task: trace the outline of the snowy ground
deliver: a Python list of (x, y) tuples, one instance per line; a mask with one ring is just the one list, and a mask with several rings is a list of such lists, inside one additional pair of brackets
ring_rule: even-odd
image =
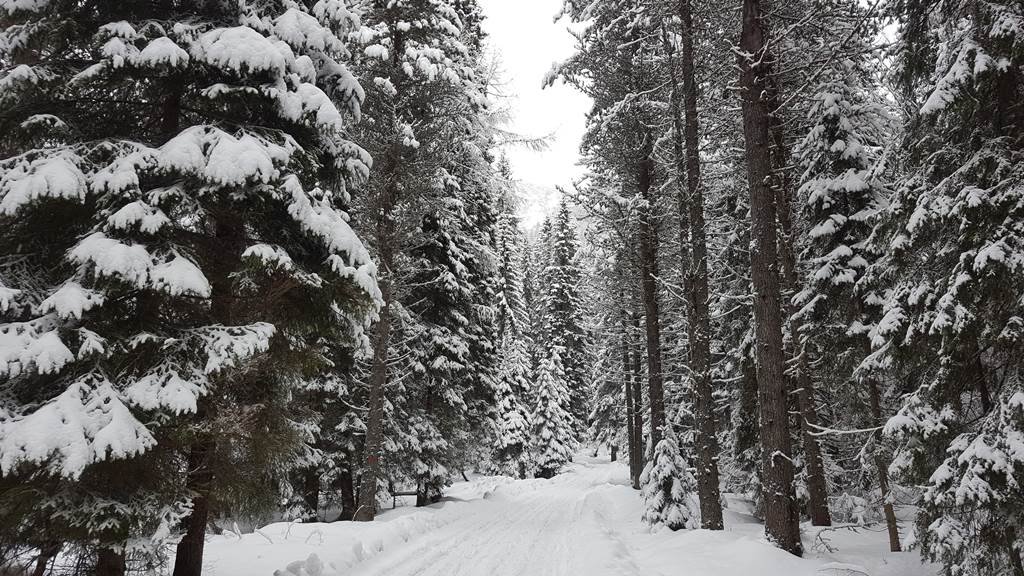
[(815, 534), (804, 535), (809, 557), (801, 560), (771, 547), (763, 540), (762, 527), (735, 501), (726, 516), (726, 531), (652, 531), (640, 522), (639, 493), (629, 488), (626, 466), (580, 455), (567, 472), (551, 480), (514, 480), (502, 477), (481, 477), (452, 486), (445, 501), (429, 508), (402, 507), (382, 513), (372, 525), (343, 522), (327, 524), (272, 524), (253, 534), (214, 536), (207, 544), (205, 575), (218, 576), (269, 576), (277, 570), (282, 574), (368, 576), (635, 576), (821, 576), (934, 576), (935, 569), (921, 564), (916, 553), (888, 554), (884, 530), (831, 531), (826, 534), (831, 552), (814, 545)]

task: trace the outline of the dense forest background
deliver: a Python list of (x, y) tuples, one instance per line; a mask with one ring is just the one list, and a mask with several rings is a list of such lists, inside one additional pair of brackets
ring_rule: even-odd
[[(800, 556), (800, 523), (876, 522), (888, 531), (890, 549), (914, 548), (949, 575), (1024, 576), (1024, 364), (1024, 5), (1018, 0), (623, 0), (565, 1), (561, 17), (574, 25), (578, 51), (543, 80), (573, 85), (593, 100), (581, 149), (587, 171), (538, 230), (522, 230), (516, 176), (500, 153), (506, 146), (542, 144), (507, 131), (499, 66), (489, 54), (476, 0), (0, 0), (0, 566), (15, 575), (160, 573), (199, 576), (207, 531), (248, 529), (272, 520), (369, 521), (392, 493), (414, 491), (418, 506), (437, 502), (452, 479), (469, 471), (550, 479), (582, 448), (598, 446), (626, 459), (647, 521), (674, 529), (723, 529), (722, 492), (748, 496), (774, 545)], [(916, 509), (915, 527), (901, 532), (895, 509)]]

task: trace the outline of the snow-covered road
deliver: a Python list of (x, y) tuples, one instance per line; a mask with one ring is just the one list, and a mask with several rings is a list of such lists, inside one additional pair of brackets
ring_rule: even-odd
[(597, 475), (600, 481), (595, 483), (593, 464), (584, 462), (574, 467), (575, 473), (561, 476), (552, 481), (529, 481), (506, 484), (487, 494), (484, 502), (470, 508), (458, 520), (430, 532), (395, 550), (364, 562), (351, 574), (362, 576), (504, 576), (520, 575), (557, 576), (617, 574), (637, 574), (628, 550), (618, 539), (617, 535), (602, 515), (608, 504), (602, 493), (621, 491), (627, 478), (607, 478), (607, 469)]
[(828, 562), (859, 563), (870, 576), (925, 576), (936, 572), (920, 565), (916, 554), (886, 554), (883, 534), (870, 531), (840, 531), (831, 537), (832, 552), (815, 551), (806, 537), (810, 558), (800, 560), (765, 543), (761, 526), (735, 502), (726, 515), (726, 531), (652, 531), (640, 522), (640, 495), (629, 487), (626, 466), (582, 455), (563, 473), (550, 480), (514, 480), (502, 477), (480, 477), (453, 485), (444, 502), (427, 508), (402, 507), (382, 513), (374, 523), (271, 524), (256, 534), (215, 536), (208, 542), (206, 574), (214, 576), (255, 576), (277, 574), (293, 576), (654, 576), (819, 576), (849, 573)]

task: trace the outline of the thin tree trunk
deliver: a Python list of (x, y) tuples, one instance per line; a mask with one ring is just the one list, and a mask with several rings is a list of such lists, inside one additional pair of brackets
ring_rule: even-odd
[[(782, 286), (781, 291), (789, 329), (788, 356), (795, 370), (790, 380), (796, 389), (807, 474), (807, 485), (809, 496), (808, 511), (813, 526), (831, 526), (826, 480), (819, 441), (815, 433), (819, 422), (815, 400), (815, 389), (809, 366), (800, 337), (799, 324), (795, 316), (796, 311), (792, 300), (798, 285), (792, 214), (792, 184), (787, 166), (791, 159), (777, 110), (771, 120), (775, 174), (774, 182), (776, 209), (779, 227), (779, 258), (782, 265)], [(774, 110), (778, 107), (779, 88), (774, 82), (768, 95), (770, 108)]]
[(1015, 545), (1016, 541), (1016, 531), (1012, 526), (1006, 528), (1006, 532), (1007, 552), (1014, 576), (1024, 576), (1024, 562), (1022, 562), (1021, 551), (1017, 549)]
[[(633, 349), (633, 361), (631, 365), (633, 376), (634, 424), (634, 437), (636, 442), (637, 466), (633, 484), (635, 489), (639, 489), (639, 479), (645, 465), (646, 457), (646, 444), (644, 436), (644, 421), (642, 379), (642, 362), (643, 355), (641, 346), (638, 342)], [(634, 329), (639, 331), (639, 318), (634, 315)]]
[(610, 462), (616, 462), (618, 453), (618, 445), (614, 444), (609, 445), (610, 457)]
[(753, 303), (757, 349), (760, 421), (760, 432), (762, 447), (762, 478), (765, 508), (766, 535), (780, 548), (799, 556), (802, 552), (794, 487), (784, 372), (784, 360), (782, 338), (782, 321), (776, 240), (776, 207), (770, 183), (771, 171), (769, 130), (770, 118), (765, 96), (767, 89), (768, 65), (764, 58), (766, 32), (760, 0), (743, 0), (740, 49), (746, 56), (739, 57), (745, 144), (751, 212), (751, 275), (754, 292)]
[[(177, 546), (173, 576), (200, 576), (202, 571), (205, 536), (210, 513), (210, 497), (215, 479), (212, 463), (216, 452), (216, 441), (209, 431), (198, 430), (188, 453), (186, 487), (193, 495), (191, 512), (184, 522), (186, 533)], [(215, 221), (215, 236), (219, 250), (216, 254), (212, 255), (213, 261), (208, 275), (211, 283), (211, 319), (220, 324), (229, 326), (235, 323), (234, 302), (234, 271), (238, 270), (240, 256), (246, 240), (246, 231), (240, 215), (229, 205), (225, 205), (213, 214)], [(200, 402), (196, 415), (196, 422), (210, 422), (216, 419), (216, 404), (209, 400)]]
[(305, 472), (303, 479), (303, 498), (311, 512), (310, 521), (314, 522), (319, 521), (319, 510), (321, 486), (320, 485), (321, 478), (318, 470), (314, 468)]
[(188, 489), (195, 494), (192, 500), (192, 510), (185, 521), (186, 533), (177, 545), (173, 576), (200, 576), (202, 572), (206, 530), (210, 511), (209, 492), (214, 478), (210, 462), (215, 447), (211, 439), (201, 439), (194, 444), (189, 453), (188, 462), (189, 471), (187, 483)]
[[(704, 203), (701, 181), (698, 137), (699, 127), (695, 73), (692, 7), (689, 0), (679, 0), (679, 11), (681, 27), (681, 51), (680, 58), (683, 97), (681, 106), (674, 65), (669, 66), (672, 81), (671, 104), (675, 129), (674, 148), (680, 179), (684, 171), (686, 176), (686, 197), (679, 198), (680, 219), (681, 237), (684, 224), (689, 228), (689, 251), (683, 263), (686, 272), (686, 291), (690, 369), (693, 376), (693, 401), (697, 438), (697, 476), (702, 528), (720, 530), (724, 528), (719, 488), (717, 424), (715, 415), (711, 368), (708, 269)], [(681, 108), (685, 108), (685, 123), (682, 118)], [(685, 137), (685, 150), (682, 144), (681, 137)]]
[(57, 542), (51, 542), (40, 547), (39, 555), (37, 556), (34, 569), (31, 576), (43, 576), (46, 572), (48, 565), (56, 556), (60, 552), (62, 545)]
[[(888, 477), (888, 466), (882, 455), (876, 452), (873, 458), (876, 469), (889, 538), (890, 550), (895, 553), (902, 550), (898, 528), (897, 520), (890, 497)], [(868, 387), (870, 405), (872, 418), (875, 425), (880, 425), (882, 421), (880, 394), (877, 381), (870, 376), (865, 380)], [(876, 431), (873, 435), (878, 436), (880, 432)]]
[(628, 336), (628, 325), (623, 318), (623, 326), (624, 332), (622, 340), (622, 347), (623, 381), (626, 413), (627, 419), (627, 441), (628, 459), (631, 483), (636, 485), (638, 457), (636, 438), (636, 432), (634, 424), (634, 402), (631, 378), (630, 346)]
[(126, 573), (126, 560), (123, 552), (118, 551), (107, 548), (102, 548), (98, 550), (97, 562), (95, 569), (95, 576), (124, 576)]
[(665, 424), (665, 417), (660, 329), (659, 306), (657, 292), (658, 263), (657, 258), (657, 231), (652, 215), (653, 196), (651, 192), (654, 164), (651, 154), (651, 135), (645, 135), (643, 147), (644, 154), (637, 166), (637, 183), (642, 199), (638, 214), (640, 232), (639, 252), (641, 267), (641, 298), (644, 309), (648, 376), (648, 399), (650, 410), (651, 445), (656, 446), (661, 439), (662, 429)]
[[(380, 312), (374, 336), (369, 398), (369, 407), (364, 448), (365, 466), (361, 479), (357, 509), (353, 517), (353, 521), (371, 521), (375, 518), (377, 485), (380, 466), (379, 461), (383, 438), (383, 420), (384, 390), (387, 379), (387, 368), (391, 326), (391, 279), (384, 279), (380, 283), (384, 304)], [(382, 249), (382, 262), (384, 250)]]
[(356, 499), (354, 481), (351, 470), (342, 468), (337, 479), (337, 487), (341, 494), (341, 504), (342, 508), (338, 520), (345, 521), (349, 521), (353, 519), (356, 508)]

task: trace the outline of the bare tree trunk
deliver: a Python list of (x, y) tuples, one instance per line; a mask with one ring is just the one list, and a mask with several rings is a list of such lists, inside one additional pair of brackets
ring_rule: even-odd
[(767, 90), (768, 64), (764, 58), (766, 32), (760, 0), (743, 0), (740, 50), (746, 55), (739, 58), (743, 113), (743, 120), (751, 211), (751, 275), (754, 292), (753, 303), (757, 349), (761, 443), (762, 447), (762, 478), (765, 508), (766, 535), (779, 547), (795, 555), (802, 555), (798, 516), (793, 484), (793, 470), (787, 408), (782, 337), (782, 320), (776, 239), (776, 207), (770, 183), (771, 171), (769, 129), (770, 119), (765, 96)]
[(35, 566), (31, 576), (44, 576), (46, 572), (48, 564), (54, 559), (61, 550), (62, 546), (59, 542), (50, 542), (40, 547), (39, 554), (36, 559)]
[[(638, 342), (633, 349), (633, 361), (631, 365), (633, 377), (634, 425), (634, 436), (636, 444), (637, 466), (633, 480), (633, 488), (640, 489), (639, 479), (645, 465), (646, 455), (646, 443), (644, 437), (644, 422), (642, 380), (642, 361), (643, 355), (641, 347)], [(639, 331), (639, 318), (635, 314), (633, 321), (635, 330)]]
[(321, 478), (319, 470), (315, 468), (305, 471), (303, 478), (303, 498), (311, 512), (310, 521), (316, 522), (320, 519), (319, 514), (321, 485), (320, 487)]
[(628, 326), (624, 318), (623, 323), (624, 332), (622, 342), (622, 349), (623, 381), (626, 413), (627, 419), (627, 441), (628, 459), (631, 483), (635, 484), (638, 459), (636, 437), (636, 432), (634, 424), (634, 403), (631, 379), (630, 346), (628, 335)]
[[(891, 500), (888, 479), (888, 466), (882, 455), (876, 451), (873, 459), (876, 469), (889, 538), (890, 550), (894, 552), (902, 551), (897, 521)], [(877, 381), (870, 375), (866, 380), (868, 388), (871, 413), (874, 425), (882, 425), (882, 417), (880, 395)], [(877, 437), (881, 433), (876, 430), (873, 434)]]
[(618, 449), (618, 445), (614, 444), (609, 444), (610, 458), (610, 462), (616, 462), (617, 460)]
[(123, 552), (106, 548), (102, 548), (98, 550), (97, 563), (95, 569), (95, 576), (124, 576), (126, 573), (126, 560)]
[[(681, 105), (674, 65), (669, 66), (671, 78), (671, 105), (675, 127), (674, 150), (678, 168), (678, 178), (686, 177), (686, 198), (680, 194), (679, 202), (681, 243), (684, 229), (688, 226), (689, 248), (683, 263), (686, 274), (686, 291), (690, 371), (693, 375), (694, 412), (697, 435), (697, 476), (702, 528), (717, 530), (724, 529), (719, 489), (717, 422), (715, 417), (712, 376), (711, 372), (709, 296), (707, 250), (703, 195), (701, 181), (698, 137), (697, 92), (695, 73), (692, 8), (690, 0), (679, 0), (679, 12), (681, 27), (681, 51), (680, 58), (683, 100)], [(685, 106), (685, 124), (680, 112)], [(685, 136), (685, 151), (681, 141)]]
[(356, 499), (354, 482), (351, 470), (342, 468), (337, 479), (337, 487), (341, 494), (341, 504), (342, 508), (338, 520), (345, 521), (349, 521), (354, 518), (356, 507)]
[(652, 218), (653, 198), (651, 192), (654, 164), (651, 154), (651, 135), (645, 135), (644, 152), (642, 159), (638, 163), (637, 183), (643, 201), (638, 212), (640, 233), (639, 253), (641, 266), (641, 298), (644, 309), (648, 375), (648, 399), (650, 407), (651, 439), (652, 446), (656, 446), (661, 439), (662, 428), (665, 424), (665, 417), (660, 330), (660, 321), (657, 288), (658, 265), (657, 258), (657, 230)]
[[(371, 370), (367, 427), (364, 446), (365, 466), (361, 479), (358, 502), (358, 506), (353, 517), (354, 521), (374, 521), (376, 510), (376, 495), (380, 465), (379, 461), (383, 438), (384, 389), (387, 382), (387, 368), (391, 326), (391, 304), (392, 294), (391, 279), (387, 278), (379, 282), (384, 302), (375, 329)], [(380, 260), (384, 261), (384, 250), (382, 246)]]
[(1021, 551), (1017, 549), (1015, 545), (1016, 541), (1016, 531), (1012, 526), (1006, 528), (1006, 534), (1007, 552), (1014, 576), (1024, 576), (1024, 562), (1022, 562)]
[(211, 439), (201, 439), (191, 448), (188, 458), (189, 469), (187, 486), (195, 495), (192, 500), (192, 509), (185, 521), (186, 533), (177, 545), (173, 576), (201, 576), (202, 569), (206, 530), (210, 511), (209, 492), (214, 479), (210, 461), (215, 446)]
[[(200, 429), (189, 450), (186, 487), (193, 495), (191, 512), (184, 522), (186, 533), (177, 546), (173, 576), (201, 576), (205, 539), (210, 512), (210, 497), (215, 479), (212, 463), (216, 453), (216, 440), (209, 431)], [(229, 326), (235, 323), (234, 302), (234, 271), (238, 269), (240, 256), (246, 240), (246, 232), (243, 221), (231, 205), (221, 207), (214, 215), (216, 240), (219, 249), (208, 274), (211, 285), (211, 318), (218, 323)], [(196, 414), (196, 422), (210, 422), (216, 418), (216, 405), (210, 400), (200, 402)]]
[[(779, 227), (779, 256), (782, 267), (782, 296), (788, 321), (789, 332), (788, 353), (794, 372), (790, 380), (795, 385), (798, 404), (801, 416), (800, 420), (807, 475), (807, 485), (809, 496), (808, 511), (813, 526), (831, 526), (831, 521), (828, 503), (827, 487), (819, 442), (814, 433), (819, 422), (815, 400), (815, 388), (807, 358), (800, 337), (799, 324), (795, 316), (796, 311), (792, 300), (798, 285), (792, 214), (792, 185), (788, 168), (790, 157), (777, 109), (771, 120), (775, 174), (774, 182), (776, 209)], [(768, 95), (770, 108), (774, 110), (778, 107), (779, 88), (774, 83)]]

